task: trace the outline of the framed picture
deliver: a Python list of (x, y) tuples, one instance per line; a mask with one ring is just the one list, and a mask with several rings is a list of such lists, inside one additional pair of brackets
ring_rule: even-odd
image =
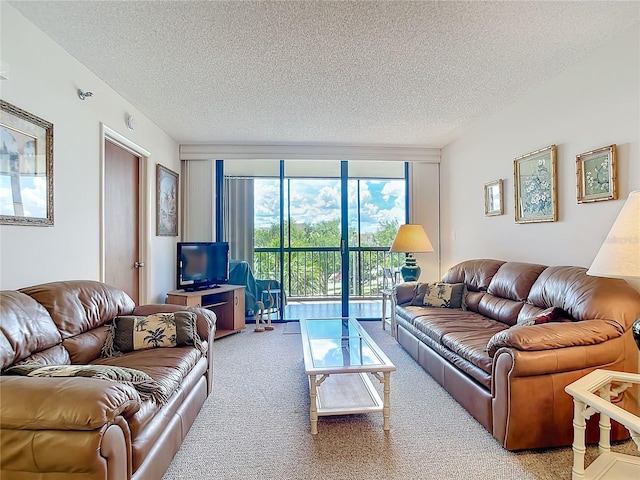
[(499, 179), (494, 181), (486, 183), (484, 186), (485, 216), (503, 215), (503, 180)]
[(557, 192), (556, 169), (556, 145), (546, 147), (518, 157), (514, 161), (515, 218), (516, 223), (552, 222), (557, 220)]
[(0, 101), (0, 224), (43, 226), (50, 226), (54, 225), (53, 184), (53, 124), (4, 101)]
[(156, 215), (156, 234), (159, 236), (178, 236), (178, 199), (179, 175), (163, 166), (157, 163)]
[(577, 203), (584, 203), (616, 199), (618, 195), (617, 188), (616, 161), (616, 145), (614, 144), (577, 155), (576, 160), (577, 192)]

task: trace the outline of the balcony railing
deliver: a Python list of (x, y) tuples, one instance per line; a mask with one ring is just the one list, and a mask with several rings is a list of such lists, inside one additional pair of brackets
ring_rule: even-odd
[[(339, 247), (292, 247), (283, 249), (283, 265), (281, 265), (279, 248), (256, 248), (254, 254), (254, 273), (257, 278), (280, 278), (280, 271), (284, 266), (284, 287), (288, 298), (319, 299), (339, 299), (342, 292), (341, 252)], [(404, 263), (404, 254), (393, 253), (389, 252), (389, 247), (356, 247), (349, 250), (349, 296), (356, 298), (380, 298), (380, 290), (383, 284), (383, 267), (395, 269)]]

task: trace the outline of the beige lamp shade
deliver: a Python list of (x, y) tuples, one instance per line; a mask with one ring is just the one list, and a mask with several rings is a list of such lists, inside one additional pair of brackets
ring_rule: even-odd
[(410, 253), (414, 253), (433, 252), (434, 250), (430, 241), (422, 225), (416, 224), (406, 224), (400, 226), (392, 245), (390, 249), (391, 252)]
[(628, 198), (586, 274), (595, 276), (629, 278), (640, 277), (640, 190), (630, 193)]

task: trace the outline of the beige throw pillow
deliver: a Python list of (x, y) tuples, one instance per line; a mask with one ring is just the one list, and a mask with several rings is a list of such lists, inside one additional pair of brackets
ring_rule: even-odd
[(465, 283), (460, 283), (452, 284), (441, 282), (427, 283), (423, 301), (423, 305), (434, 307), (460, 309), (463, 305), (463, 300), (465, 289)]

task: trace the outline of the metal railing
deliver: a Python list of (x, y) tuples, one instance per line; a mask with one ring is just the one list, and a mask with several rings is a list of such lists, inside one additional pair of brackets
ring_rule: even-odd
[[(253, 267), (256, 278), (268, 278), (279, 279), (281, 268), (284, 267), (284, 288), (288, 298), (313, 299), (339, 299), (342, 292), (341, 252), (339, 247), (291, 247), (283, 249), (283, 262), (281, 262), (280, 248), (255, 248)], [(404, 263), (405, 254), (389, 252), (389, 247), (356, 247), (349, 250), (349, 296), (356, 298), (381, 298), (380, 290), (383, 285), (383, 267), (389, 267), (395, 269)]]

